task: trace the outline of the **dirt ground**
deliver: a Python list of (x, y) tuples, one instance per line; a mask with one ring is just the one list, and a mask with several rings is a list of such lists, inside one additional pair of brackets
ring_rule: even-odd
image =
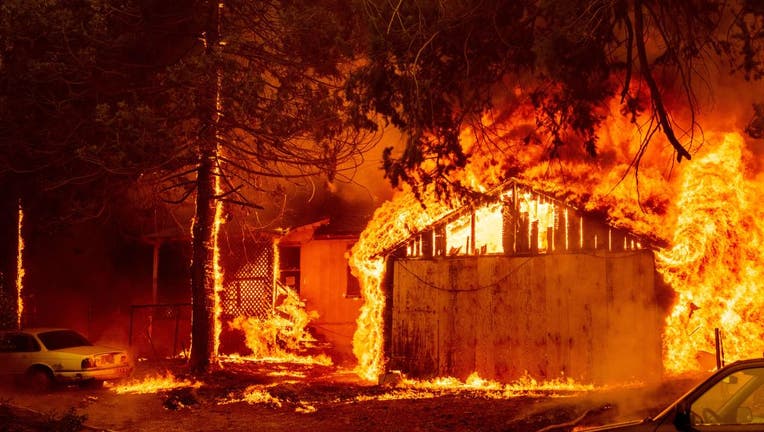
[[(590, 425), (640, 418), (654, 414), (689, 388), (697, 379), (673, 380), (654, 387), (633, 386), (585, 391), (539, 391), (504, 394), (482, 390), (409, 390), (387, 385), (374, 385), (361, 382), (350, 372), (324, 367), (259, 363), (225, 364), (223, 369), (212, 373), (192, 387), (141, 394), (132, 393), (118, 394), (112, 386), (101, 389), (60, 388), (45, 394), (30, 394), (16, 387), (4, 386), (0, 389), (0, 432), (55, 431), (75, 431), (79, 430), (164, 432), (177, 431), (506, 431), (531, 432), (542, 430), (570, 431), (573, 424)], [(136, 381), (170, 371), (180, 380), (186, 379), (182, 362), (141, 362), (135, 374)], [(263, 402), (248, 400), (248, 395), (264, 398)], [(552, 425), (567, 423), (566, 427), (548, 428)]]

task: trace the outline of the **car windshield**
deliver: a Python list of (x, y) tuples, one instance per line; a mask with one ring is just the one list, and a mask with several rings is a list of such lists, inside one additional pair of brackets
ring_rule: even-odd
[(83, 336), (72, 330), (57, 330), (40, 333), (39, 332), (38, 337), (48, 350), (54, 350), (82, 346), (92, 346), (92, 344)]

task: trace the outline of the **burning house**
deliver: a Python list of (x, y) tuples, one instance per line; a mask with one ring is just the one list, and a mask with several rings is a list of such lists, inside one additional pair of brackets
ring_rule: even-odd
[[(658, 308), (658, 289), (653, 252), (635, 236), (515, 181), (504, 185), (485, 202), (453, 211), (432, 209), (415, 217), (392, 211), (390, 215), (413, 220), (404, 228), (413, 233), (397, 243), (386, 244), (372, 256), (359, 247), (357, 264), (376, 261), (379, 291), (365, 294), (380, 297), (379, 306), (361, 313), (381, 322), (381, 327), (357, 334), (357, 342), (373, 339), (374, 332), (381, 332), (376, 359), (367, 360), (372, 368), (387, 358), (387, 369), (396, 369), (417, 377), (452, 376), (463, 378), (476, 371), (481, 377), (508, 382), (527, 375), (540, 380), (571, 378), (581, 382), (610, 383), (661, 377), (661, 338), (663, 314)], [(388, 227), (381, 227), (376, 234), (390, 231)]]

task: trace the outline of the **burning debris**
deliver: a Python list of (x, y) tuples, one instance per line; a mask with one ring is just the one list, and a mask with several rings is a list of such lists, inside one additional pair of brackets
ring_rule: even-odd
[(266, 318), (238, 316), (229, 324), (232, 329), (244, 332), (246, 345), (252, 353), (248, 356), (243, 357), (239, 356), (229, 357), (242, 359), (249, 358), (262, 361), (301, 363), (314, 363), (327, 366), (332, 364), (331, 358), (322, 353), (312, 355), (307, 353), (308, 349), (318, 341), (309, 332), (307, 327), (310, 322), (319, 316), (316, 312), (310, 313), (305, 310), (305, 305), (291, 289), (282, 287), (283, 299)]
[(162, 374), (152, 375), (139, 379), (134, 379), (127, 382), (118, 384), (110, 388), (113, 391), (118, 394), (142, 394), (164, 392), (180, 388), (199, 388), (201, 383), (191, 379), (179, 379), (171, 372), (167, 371)]

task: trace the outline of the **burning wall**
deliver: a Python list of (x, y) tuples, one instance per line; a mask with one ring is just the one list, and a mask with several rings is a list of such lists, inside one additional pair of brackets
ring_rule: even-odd
[[(463, 378), (476, 371), (481, 376), (510, 382), (527, 374), (539, 380), (569, 377), (585, 382), (613, 383), (661, 376), (661, 322), (653, 256), (634, 235), (602, 223), (520, 183), (511, 182), (494, 192), (494, 199), (477, 206), (465, 207), (423, 229), (389, 256), (386, 281), (382, 287), (385, 294), (385, 354), (391, 358), (388, 367), (419, 376), (455, 376)], [(632, 331), (635, 322), (640, 322), (640, 332)]]
[(483, 377), (511, 383), (527, 374), (541, 381), (565, 377), (588, 383), (617, 383), (661, 378), (661, 314), (657, 308), (653, 254), (648, 250), (628, 252), (593, 251), (586, 253), (522, 256), (478, 256), (447, 259), (401, 259), (395, 261), (391, 302), (392, 312), (392, 336), (389, 367), (418, 377), (453, 376), (463, 379), (475, 372)]

